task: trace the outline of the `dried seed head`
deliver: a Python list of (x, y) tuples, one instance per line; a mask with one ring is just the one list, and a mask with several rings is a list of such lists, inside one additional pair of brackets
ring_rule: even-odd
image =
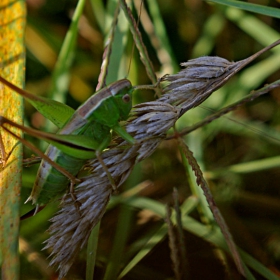
[(213, 91), (217, 89), (216, 84), (224, 79), (230, 72), (233, 68), (235, 64), (223, 58), (217, 57), (206, 57), (208, 56), (190, 60), (180, 64), (186, 68), (173, 75), (167, 75), (161, 80), (169, 82), (164, 89), (164, 95), (158, 100), (160, 101), (179, 106), (185, 111), (189, 109), (197, 106), (205, 100)]
[[(112, 188), (107, 176), (98, 160), (95, 159), (88, 162), (87, 166), (93, 174), (80, 179), (84, 181), (76, 187), (75, 192), (77, 199), (81, 204), (79, 214), (70, 195), (65, 198), (61, 203), (59, 212), (51, 220), (52, 224), (49, 229), (51, 236), (46, 242), (47, 244), (44, 249), (48, 248), (52, 248), (52, 258), (51, 265), (58, 265), (59, 273), (60, 278), (64, 277), (73, 263), (77, 254), (86, 243), (92, 229), (99, 221), (103, 215), (112, 192)], [(157, 102), (149, 102), (141, 104), (135, 106), (132, 113), (132, 117), (126, 125), (126, 129), (134, 138), (138, 140), (139, 144), (130, 146), (121, 138), (113, 139), (117, 146), (102, 153), (102, 158), (117, 185), (120, 186), (131, 172), (136, 163), (150, 156), (165, 136), (167, 131), (174, 125), (179, 115), (179, 110), (168, 104)]]
[(61, 208), (57, 214), (50, 220), (52, 224), (49, 229), (51, 237), (44, 242), (48, 244), (43, 249), (52, 248), (52, 252), (50, 256), (54, 256), (50, 264), (51, 265), (58, 264), (59, 278), (63, 278), (67, 273), (74, 261), (75, 257), (86, 243), (93, 227), (100, 221), (104, 213), (112, 191), (111, 186), (107, 184), (107, 178), (102, 178), (91, 175), (82, 179), (84, 181), (76, 188), (75, 193), (78, 201), (81, 203), (80, 212), (77, 211), (76, 207), (73, 207), (73, 200), (71, 195), (67, 195), (61, 203)]

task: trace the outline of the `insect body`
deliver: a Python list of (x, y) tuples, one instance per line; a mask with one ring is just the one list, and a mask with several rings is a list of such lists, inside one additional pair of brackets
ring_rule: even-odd
[[(136, 141), (120, 126), (119, 121), (127, 119), (132, 106), (132, 92), (134, 89), (131, 84), (127, 79), (122, 79), (107, 86), (88, 99), (84, 104), (80, 106), (70, 118), (68, 112), (63, 119), (59, 111), (60, 131), (56, 134), (37, 132), (33, 130), (21, 127), (25, 131), (51, 143), (41, 163), (31, 195), (28, 199), (38, 204), (46, 204), (57, 195), (63, 193), (67, 189), (70, 179), (71, 185), (71, 192), (77, 180), (76, 176), (84, 164), (86, 160), (98, 156), (101, 151), (106, 148), (111, 140), (111, 129), (130, 143), (134, 143)], [(45, 110), (40, 106), (36, 106), (39, 111), (46, 115)], [(10, 121), (1, 118), (1, 126), (4, 122), (11, 124)], [(1, 78), (0, 80), (10, 87), (11, 84)], [(14, 85), (12, 88), (18, 91)], [(33, 98), (28, 95), (28, 99)]]
[[(124, 130), (119, 126), (119, 121), (127, 119), (132, 106), (131, 96), (132, 92), (132, 88), (131, 84), (128, 80), (124, 79), (112, 84), (98, 92), (79, 107), (64, 127), (60, 130), (59, 134), (86, 135), (95, 147), (95, 151), (100, 152), (107, 147), (111, 139), (111, 129), (117, 132), (130, 143), (134, 143), (134, 139)], [(48, 163), (42, 160), (30, 199), (39, 204), (44, 204), (48, 202), (57, 194), (65, 192), (66, 187), (69, 183), (69, 179)], [(81, 154), (81, 151), (77, 151), (77, 155), (73, 156), (66, 153), (51, 145), (45, 154), (51, 159), (56, 162), (71, 174), (76, 176), (84, 164), (86, 159), (94, 158), (92, 152), (86, 152), (85, 156)]]

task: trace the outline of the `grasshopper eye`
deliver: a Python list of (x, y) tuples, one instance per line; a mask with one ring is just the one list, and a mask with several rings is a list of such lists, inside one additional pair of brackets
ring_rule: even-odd
[(122, 99), (124, 103), (129, 103), (131, 98), (130, 99), (130, 95), (129, 94), (125, 94), (122, 98)]

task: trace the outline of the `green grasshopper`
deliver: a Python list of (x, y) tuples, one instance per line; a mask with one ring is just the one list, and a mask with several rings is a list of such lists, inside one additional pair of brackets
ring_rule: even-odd
[[(135, 140), (120, 126), (119, 122), (127, 119), (132, 106), (132, 93), (135, 89), (127, 79), (120, 80), (111, 84), (97, 92), (75, 111), (71, 108), (65, 105), (55, 101), (33, 95), (17, 87), (4, 79), (0, 76), (0, 82), (14, 90), (25, 98), (44, 116), (52, 121), (59, 129), (57, 134), (46, 133), (22, 126), (0, 116), (0, 126), (29, 147), (42, 158), (42, 160), (32, 192), (30, 196), (27, 200), (39, 205), (46, 204), (52, 199), (66, 190), (70, 182), (70, 190), (73, 200), (75, 200), (74, 189), (75, 184), (80, 181), (76, 177), (86, 160), (96, 157), (99, 159), (112, 185), (114, 190), (116, 186), (106, 167), (103, 163), (100, 154), (108, 145), (111, 140), (111, 130), (119, 135), (130, 144), (135, 144)], [(6, 125), (11, 125), (20, 129), (24, 132), (51, 143), (45, 154), (31, 144), (24, 140), (17, 137)], [(155, 88), (155, 86), (143, 86), (146, 88)]]
[[(99, 91), (91, 97), (73, 113), (73, 109), (63, 104), (44, 98), (35, 96), (19, 88), (0, 77), (0, 82), (14, 90), (30, 101), (36, 108), (40, 112), (47, 118), (52, 111), (52, 116), (51, 120), (60, 128), (58, 134), (47, 133), (39, 131), (19, 125), (3, 117), (0, 117), (0, 126), (7, 131), (16, 137), (4, 124), (8, 124), (21, 129), (25, 132), (47, 141), (51, 144), (44, 154), (25, 140), (20, 139), (42, 158), (42, 160), (31, 195), (27, 201), (31, 200), (38, 205), (46, 204), (52, 199), (66, 190), (70, 180), (70, 192), (74, 200), (74, 186), (79, 180), (75, 177), (81, 169), (87, 159), (93, 158), (96, 156), (101, 160), (99, 156), (102, 150), (106, 148), (111, 140), (111, 129), (115, 132), (129, 143), (134, 145), (135, 141), (120, 125), (119, 121), (127, 119), (132, 106), (132, 93), (135, 89), (127, 79), (123, 79), (113, 83)], [(107, 173), (111, 181), (114, 189), (114, 184), (108, 173)]]

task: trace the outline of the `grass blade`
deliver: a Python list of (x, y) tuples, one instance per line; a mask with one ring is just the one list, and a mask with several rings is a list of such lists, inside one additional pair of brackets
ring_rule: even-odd
[(167, 232), (167, 227), (166, 225), (162, 225), (157, 231), (147, 242), (144, 247), (140, 250), (139, 251), (132, 260), (128, 263), (119, 276), (119, 278), (121, 278), (127, 274), (134, 266), (138, 264), (140, 260), (144, 258), (154, 247), (155, 246), (166, 236)]
[(114, 237), (114, 241), (110, 256), (107, 264), (107, 268), (105, 273), (104, 280), (116, 279), (118, 274), (119, 274), (120, 266), (123, 259), (124, 258), (120, 257), (125, 255), (124, 253), (127, 239), (129, 238), (130, 229), (132, 216), (132, 211), (125, 205), (121, 205), (120, 213), (118, 218), (118, 222), (116, 230), (116, 233)]
[(268, 16), (274, 17), (276, 18), (280, 18), (280, 13), (279, 9), (262, 5), (255, 4), (251, 3), (247, 3), (242, 1), (224, 0), (211, 0), (208, 2), (211, 2), (219, 4), (233, 7), (251, 12), (256, 13), (262, 14)]
[[(143, 26), (148, 34), (148, 36), (155, 49), (157, 53), (158, 58), (161, 63), (162, 70), (166, 73), (173, 73), (179, 70), (178, 63), (176, 60), (175, 56), (170, 43), (167, 35), (167, 31), (162, 18), (160, 11), (158, 1), (147, 1), (147, 5), (148, 5), (151, 16), (152, 21), (151, 25), (145, 28), (147, 21), (147, 17), (148, 16), (144, 17), (144, 9), (140, 18)], [(149, 31), (153, 26), (154, 34), (150, 31), (149, 35)], [(155, 40), (159, 41), (156, 44)], [(140, 2), (139, 0), (136, 2)]]
[(100, 221), (94, 228), (91, 233), (88, 241), (87, 250), (87, 259), (86, 276), (86, 280), (90, 280), (93, 279), (94, 274), (94, 270), (96, 261), (96, 257), (98, 242), (98, 238), (100, 225)]
[(133, 35), (136, 46), (140, 54), (140, 57), (142, 61), (145, 66), (147, 73), (153, 84), (157, 82), (157, 78), (155, 74), (154, 68), (149, 57), (146, 47), (143, 42), (141, 33), (140, 32), (129, 8), (126, 4), (124, 0), (120, 0), (122, 10), (123, 10), (128, 21), (130, 26), (130, 29)]
[(63, 97), (67, 90), (69, 81), (69, 69), (73, 62), (76, 43), (78, 32), (78, 26), (79, 20), (82, 14), (85, 3), (85, 0), (80, 0), (77, 5), (76, 9), (73, 15), (72, 21), (64, 41), (54, 70), (52, 74), (52, 79), (49, 98), (54, 99), (61, 102), (65, 101)]

